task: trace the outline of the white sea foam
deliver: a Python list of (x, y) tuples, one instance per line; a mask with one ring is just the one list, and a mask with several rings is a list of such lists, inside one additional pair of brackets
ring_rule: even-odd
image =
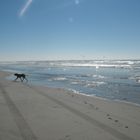
[(68, 79), (64, 77), (55, 77), (57, 78), (53, 78), (53, 80), (59, 81), (63, 81)]
[[(135, 65), (137, 67), (139, 67), (140, 63), (140, 61), (136, 60), (138, 61), (128, 60), (130, 61), (122, 60), (74, 60), (76, 61), (68, 60), (70, 61), (66, 60), (68, 61), (19, 61), (9, 62), (11, 61), (7, 62), (0, 62), (0, 64), (9, 64), (24, 65), (28, 65), (42, 67), (95, 67), (96, 69), (104, 67), (105, 68), (130, 68)], [(65, 71), (65, 68), (64, 69)]]
[(80, 83), (78, 82), (75, 81), (71, 82), (71, 84), (76, 85)]
[[(74, 93), (75, 94), (83, 95), (88, 97), (92, 97), (97, 99), (109, 101), (112, 101), (111, 99), (107, 98), (99, 97), (95, 94), (91, 94), (91, 95), (77, 91), (78, 90), (69, 89), (65, 89), (68, 90)], [(115, 99), (113, 101), (123, 103), (129, 104), (140, 107), (140, 104), (127, 101), (123, 100)]]
[(71, 91), (76, 94), (80, 94), (80, 92), (76, 90), (72, 89), (68, 88), (70, 89), (66, 89), (66, 90)]
[(134, 80), (138, 83), (140, 83), (140, 76), (133, 76), (128, 78), (131, 80)]
[(62, 63), (61, 66), (74, 67), (95, 67), (97, 69), (101, 67), (108, 68), (131, 68), (131, 66), (127, 64), (103, 64), (89, 63)]
[(98, 75), (92, 75), (93, 79), (94, 78), (104, 79), (105, 77), (106, 76)]
[(94, 81), (90, 82), (89, 83), (87, 82), (85, 86), (86, 87), (94, 88), (101, 85), (105, 84), (105, 82), (97, 82)]

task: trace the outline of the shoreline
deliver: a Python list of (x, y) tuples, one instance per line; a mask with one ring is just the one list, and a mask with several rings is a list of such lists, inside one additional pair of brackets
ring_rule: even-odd
[(0, 115), (1, 113), (0, 122), (0, 139), (3, 140), (24, 140), (25, 138), (33, 140), (41, 140), (45, 139), (52, 140), (91, 140), (107, 139), (120, 140), (139, 140), (140, 134), (139, 132), (140, 128), (140, 107), (134, 105), (123, 103), (116, 102), (109, 100), (104, 100), (94, 97), (93, 98), (78, 94), (59, 88), (58, 89), (46, 87), (29, 85), (21, 82), (15, 82), (6, 80), (5, 77), (11, 73), (4, 72), (0, 72)]
[[(55, 90), (60, 89), (61, 89), (67, 92), (68, 91), (73, 92), (75, 94), (81, 95), (93, 98), (98, 98), (96, 99), (111, 101), (115, 102), (120, 103), (128, 104), (140, 107), (140, 103), (137, 103), (125, 100), (121, 99), (123, 100), (119, 99), (111, 99), (103, 97), (98, 96), (94, 94), (90, 95), (85, 93), (82, 93), (73, 89), (61, 88), (62, 87), (58, 88), (60, 87), (54, 87), (48, 86), (37, 84), (30, 83), (31, 86), (45, 87), (48, 88), (57, 89)], [(9, 74), (10, 75), (11, 74), (12, 76), (13, 72), (4, 70), (5, 71), (1, 71), (0, 69), (0, 72), (5, 72)], [(12, 80), (7, 79), (10, 81)]]
[[(92, 70), (87, 66), (83, 68), (78, 66), (80, 64), (96, 64), (96, 61), (89, 61), (86, 63), (84, 61), (76, 62), (70, 61), (66, 62), (60, 61), (55, 62), (45, 61), (44, 62), (40, 61), (35, 62), (37, 61), (32, 62), (28, 61), (26, 62), (17, 62), (15, 66), (11, 64), (11, 65), (8, 64), (1, 68), (10, 69), (14, 72), (14, 71), (26, 73), (28, 75), (29, 73), (29, 82), (33, 85), (40, 85), (55, 88), (59, 87), (68, 90), (70, 88), (79, 92), (82, 94), (89, 94), (92, 96), (96, 95), (95, 96), (115, 101), (116, 100), (118, 100), (122, 102), (126, 102), (134, 104), (140, 104), (139, 91), (140, 91), (139, 76), (138, 78), (139, 73), (137, 71), (135, 74), (135, 67), (139, 66), (140, 62), (131, 61), (131, 63), (128, 61), (124, 62), (116, 61), (111, 62), (105, 61), (99, 61), (96, 65), (109, 64), (120, 65), (120, 68), (107, 68), (99, 69), (99, 72), (94, 66)], [(121, 67), (122, 65), (126, 65), (128, 63), (134, 71), (130, 71), (130, 69), (126, 69)], [(76, 64), (77, 68), (70, 68), (69, 64), (71, 65)], [(65, 67), (64, 66), (68, 64), (69, 65)], [(14, 79), (14, 77), (11, 78)], [(113, 73), (111, 72), (114, 71)]]

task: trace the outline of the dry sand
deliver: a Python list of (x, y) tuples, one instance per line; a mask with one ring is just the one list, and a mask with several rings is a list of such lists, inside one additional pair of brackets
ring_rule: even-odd
[(140, 140), (140, 106), (126, 103), (110, 101), (97, 98), (80, 95), (72, 93), (72, 92), (57, 88), (57, 89), (38, 86), (32, 86), (26, 83), (16, 82), (6, 80), (5, 78), (9, 73), (4, 72), (0, 72), (0, 140)]

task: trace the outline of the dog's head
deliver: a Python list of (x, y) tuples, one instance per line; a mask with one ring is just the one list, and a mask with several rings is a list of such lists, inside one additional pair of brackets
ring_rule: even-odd
[(18, 73), (13, 74), (16, 76), (18, 76)]

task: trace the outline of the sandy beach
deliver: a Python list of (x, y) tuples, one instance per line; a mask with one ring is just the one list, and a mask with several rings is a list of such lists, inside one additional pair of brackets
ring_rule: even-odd
[(0, 72), (0, 140), (139, 140), (140, 136), (140, 106), (128, 103), (106, 100), (94, 97), (90, 97), (73, 93), (59, 88), (52, 88), (37, 86), (31, 86), (30, 83), (26, 83), (9, 81), (4, 78), (11, 73), (4, 72)]

